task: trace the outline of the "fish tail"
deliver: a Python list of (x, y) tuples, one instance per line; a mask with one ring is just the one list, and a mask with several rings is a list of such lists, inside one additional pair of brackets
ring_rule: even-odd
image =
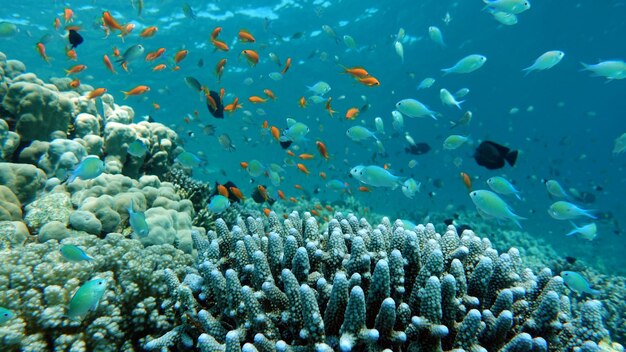
[(588, 217), (592, 219), (597, 219), (599, 218), (591, 213), (592, 212), (596, 210), (587, 210), (583, 212), (583, 215)]
[(517, 150), (509, 152), (505, 155), (505, 159), (509, 164), (510, 166), (514, 166), (516, 162), (518, 155), (519, 151)]
[(442, 72), (444, 72), (443, 75), (444, 76), (448, 75), (451, 71), (451, 69), (449, 68), (445, 68), (447, 69), (441, 69)]

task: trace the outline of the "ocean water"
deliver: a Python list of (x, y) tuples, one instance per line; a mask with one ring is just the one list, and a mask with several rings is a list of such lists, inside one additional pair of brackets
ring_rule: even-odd
[[(487, 221), (479, 217), (459, 174), (463, 171), (472, 177), (474, 189), (489, 189), (484, 181), (493, 176), (505, 176), (521, 191), (522, 199), (504, 197), (517, 214), (529, 219), (521, 221), (524, 230), (554, 246), (561, 254), (582, 258), (600, 271), (624, 274), (624, 262), (626, 210), (624, 204), (626, 154), (612, 154), (614, 140), (625, 132), (626, 82), (591, 76), (589, 72), (581, 72), (582, 63), (626, 59), (625, 1), (533, 1), (531, 9), (518, 15), (518, 24), (503, 26), (488, 13), (480, 0), (384, 1), (188, 1), (196, 19), (184, 15), (181, 1), (144, 1), (140, 15), (137, 1), (24, 1), (3, 3), (0, 21), (17, 24), (18, 33), (0, 38), (0, 49), (11, 59), (20, 60), (43, 80), (66, 75), (63, 70), (79, 62), (89, 67), (77, 76), (83, 84), (106, 88), (120, 104), (124, 92), (137, 85), (148, 85), (152, 90), (145, 95), (129, 97), (124, 103), (133, 106), (137, 119), (148, 116), (175, 129), (185, 141), (185, 148), (206, 160), (203, 166), (194, 170), (194, 177), (210, 182), (234, 182), (248, 195), (259, 183), (267, 186), (273, 198), (279, 188), (289, 196), (342, 203), (347, 193), (333, 192), (324, 186), (330, 178), (347, 182), (363, 210), (419, 222), (435, 215), (451, 218), (457, 213), (470, 226)], [(552, 219), (546, 211), (552, 202), (542, 181), (546, 179), (557, 179), (565, 188), (589, 194), (586, 202), (574, 202), (598, 215), (598, 237), (591, 242), (563, 235), (571, 230), (570, 222)], [(358, 164), (388, 166), (390, 171), (403, 178), (412, 177), (423, 185), (413, 200), (404, 196), (400, 189), (370, 187), (372, 192), (359, 192), (359, 181), (349, 177), (349, 170)], [(292, 144), (290, 151), (316, 155), (313, 160), (301, 161), (311, 172), (307, 176), (291, 164), (290, 157), (262, 126), (263, 122), (281, 128), (287, 127), (287, 117), (306, 124), (310, 130), (305, 141)], [(473, 157), (475, 147), (487, 139), (520, 151), (517, 165), (491, 171), (477, 165)], [(220, 120), (209, 115), (204, 96), (188, 87), (183, 79), (191, 75), (211, 90), (225, 89), (226, 104), (238, 97), (244, 107)], [(101, 61), (104, 53), (113, 59), (114, 46), (123, 51), (136, 43), (144, 46), (147, 52), (165, 47), (165, 55), (153, 63), (145, 63), (142, 57), (130, 63), (128, 73), (115, 64), (117, 74), (110, 73)], [(405, 117), (403, 130), (393, 130), (391, 113), (400, 99), (416, 98), (440, 114), (438, 119)], [(54, 29), (54, 18), (62, 19), (64, 7), (71, 8), (85, 42), (77, 48), (78, 62), (69, 61), (65, 55), (66, 31)], [(239, 162), (255, 160), (284, 166), (281, 184), (273, 187), (265, 176), (251, 178)], [(384, 120), (385, 134), (377, 134), (386, 152), (381, 153), (372, 139), (357, 144), (346, 136), (346, 129), (357, 124), (375, 130), (374, 117)], [(322, 103), (299, 107), (298, 99), (312, 95), (307, 87), (324, 80), (333, 88), (327, 93), (337, 114), (331, 118)], [(474, 73), (443, 76), (441, 71), (468, 54), (486, 55), (487, 63)], [(521, 71), (547, 50), (562, 50), (565, 58), (552, 69), (525, 74)], [(121, 23), (134, 23), (136, 29), (122, 40), (114, 32), (106, 38), (100, 22), (106, 9)], [(343, 73), (340, 65), (364, 67), (381, 82), (380, 86), (366, 87)], [(461, 88), (470, 88), (461, 109), (442, 105), (438, 95), (442, 87), (454, 92)], [(433, 148), (427, 154), (418, 156), (407, 154), (405, 133)], [(442, 141), (452, 133), (469, 136), (470, 141), (456, 150), (443, 150)], [(223, 27), (219, 38), (230, 46), (229, 52), (215, 51), (209, 40), (213, 28)], [(249, 95), (263, 96), (263, 89), (271, 89), (279, 99), (256, 105), (248, 102)], [(446, 48), (434, 43), (428, 36), (428, 26), (437, 26), (443, 32)], [(450, 130), (450, 121), (457, 121), (467, 109), (473, 112), (471, 124)], [(46, 44), (49, 64), (40, 57), (34, 47), (44, 35), (51, 35)], [(253, 68), (240, 54), (245, 49), (257, 50), (261, 61)], [(228, 133), (237, 150), (230, 152), (221, 147), (216, 136)], [(401, 27), (405, 32), (403, 61), (393, 47)], [(344, 118), (347, 109), (371, 104), (354, 121)], [(255, 36), (256, 43), (241, 43), (235, 38), (243, 27)], [(331, 156), (328, 162), (319, 157), (314, 142), (323, 140)], [(288, 56), (292, 66), (279, 82), (272, 80), (268, 74), (281, 71)], [(138, 32), (150, 25), (159, 27), (155, 37), (141, 39)], [(216, 80), (215, 65), (225, 57), (228, 61), (221, 81)], [(416, 86), (426, 76), (437, 79), (432, 88), (418, 91)], [(185, 48), (190, 54), (172, 71), (174, 54)], [(204, 135), (201, 125), (215, 125), (215, 135)], [(510, 221), (495, 225), (503, 230), (517, 229)], [(352, 37), (357, 45), (350, 49), (344, 41), (345, 34)], [(325, 24), (335, 30), (336, 39), (321, 29)], [(163, 63), (169, 68), (153, 73), (152, 66)], [(280, 67), (268, 55), (273, 52), (280, 58)], [(407, 167), (411, 158), (418, 162), (416, 168)], [(327, 181), (317, 175), (325, 171)], [(580, 218), (578, 225), (589, 222)]]

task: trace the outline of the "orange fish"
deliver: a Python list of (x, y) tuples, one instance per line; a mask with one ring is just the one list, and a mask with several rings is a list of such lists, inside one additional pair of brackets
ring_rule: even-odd
[(104, 25), (110, 29), (111, 30), (118, 30), (123, 33), (125, 29), (125, 28), (120, 25), (112, 16), (109, 11), (104, 11), (106, 12), (103, 12), (102, 18)]
[(67, 76), (71, 74), (74, 74), (79, 73), (87, 69), (87, 66), (85, 65), (80, 64), (78, 65), (72, 66), (69, 70), (65, 70)]
[(299, 170), (303, 173), (307, 175), (311, 174), (310, 173), (308, 169), (307, 170), (306, 166), (300, 163), (299, 163), (296, 165)]
[(108, 91), (107, 90), (106, 88), (96, 88), (88, 93), (87, 98), (90, 99), (94, 99), (101, 96)]
[(317, 142), (316, 140), (316, 144), (318, 151), (322, 157), (326, 159), (328, 162), (329, 156), (327, 149), (324, 143), (318, 140)]
[(318, 211), (314, 209), (312, 209), (311, 208), (310, 213), (315, 216), (319, 216), (320, 215)]
[(125, 96), (124, 99), (126, 99), (130, 96), (134, 96), (144, 94), (149, 91), (150, 91), (150, 88), (148, 86), (144, 85), (139, 85), (126, 92), (122, 91), (122, 92)]
[(301, 185), (297, 184), (293, 186), (295, 187), (294, 188), (298, 189), (299, 190), (303, 190), (303, 187)]
[(222, 76), (225, 69), (225, 65), (226, 65), (227, 61), (226, 59), (222, 59), (217, 63), (216, 68), (216, 74), (218, 78), (218, 84), (220, 81)]
[(277, 190), (278, 197), (279, 197), (284, 200), (286, 199), (285, 194), (284, 195), (283, 191), (279, 190)]
[(217, 186), (217, 190), (218, 194), (219, 194), (227, 198), (228, 198), (229, 194), (229, 193), (225, 186), (218, 184)]
[(326, 210), (332, 212), (333, 210), (331, 206), (330, 205), (326, 205), (325, 208)]
[(285, 66), (281, 72), (282, 75), (284, 75), (289, 69), (291, 65), (291, 59), (289, 56), (286, 61)]
[(144, 29), (140, 32), (140, 36), (144, 38), (148, 38), (153, 36), (158, 32), (158, 28), (155, 26), (150, 26)]
[(237, 187), (231, 186), (229, 189), (230, 193), (234, 195), (236, 197), (241, 200), (244, 200), (245, 198), (243, 194)]
[(73, 10), (69, 8), (65, 8), (64, 11), (64, 17), (65, 23), (68, 23), (73, 21), (73, 18), (74, 14)]
[(241, 104), (238, 104), (238, 98), (235, 98), (233, 102), (233, 103), (225, 105), (223, 110), (227, 112), (232, 113), (236, 110), (243, 107), (242, 106)]
[(461, 172), (460, 175), (464, 184), (469, 192), (473, 191), (472, 190), (472, 182), (470, 177), (467, 173), (463, 172)]
[(153, 101), (152, 105), (155, 110), (159, 110), (160, 109), (160, 105), (158, 103), (154, 102)]
[(361, 67), (353, 67), (351, 68), (343, 66), (342, 67), (345, 71), (341, 73), (349, 74), (356, 78), (363, 78), (369, 76), (369, 74), (365, 68)]
[(208, 88), (206, 93), (205, 91), (205, 96), (207, 100), (207, 101), (213, 110), (217, 110), (217, 103), (213, 97), (209, 94), (207, 94), (208, 92)]
[(44, 44), (40, 42), (39, 41), (36, 45), (36, 49), (41, 57), (43, 58), (45, 62), (49, 63), (50, 62), (50, 58), (46, 55), (46, 49)]
[(248, 163), (244, 161), (243, 161), (241, 162), (240, 163), (240, 167), (245, 170), (248, 168)]
[(274, 139), (278, 141), (280, 140), (280, 130), (275, 126), (271, 126), (270, 128), (270, 132)]
[(239, 32), (238, 37), (241, 42), (247, 42), (254, 43), (255, 41), (255, 39), (249, 31), (242, 29)]
[(54, 24), (55, 30), (57, 30), (58, 31), (61, 26), (61, 23), (58, 17), (55, 17)]
[(72, 80), (69, 84), (70, 87), (75, 88), (79, 87), (80, 86), (80, 82), (79, 79), (75, 78), (77, 79)]
[(212, 40), (216, 39), (222, 30), (222, 27), (217, 27), (212, 31), (211, 38)]
[(267, 99), (262, 98), (258, 96), (250, 96), (247, 100), (255, 104), (259, 103), (263, 103), (267, 102)]
[(294, 203), (298, 203), (297, 199), (293, 197), (290, 197), (289, 200)]
[(321, 210), (323, 209), (322, 205), (319, 203), (318, 202), (315, 206), (316, 209)]
[(325, 172), (320, 172), (319, 175), (321, 178), (325, 180), (327, 176), (326, 176)]
[(257, 52), (253, 50), (248, 49), (241, 51), (241, 55), (243, 55), (247, 60), (250, 65), (254, 67), (258, 63), (259, 59), (259, 56)]
[(273, 100), (276, 100), (276, 97), (274, 93), (269, 89), (264, 89), (264, 94), (269, 98)]
[(184, 49), (179, 51), (175, 54), (174, 59), (175, 63), (177, 63), (177, 64), (183, 60), (187, 55), (188, 54), (188, 50), (184, 50)]
[(265, 129), (267, 129), (269, 126), (269, 124), (267, 120), (264, 120), (263, 125), (262, 123), (262, 128)]
[(120, 52), (118, 48), (117, 47), (113, 47), (113, 55), (114, 57), (118, 57), (120, 56)]
[(267, 208), (265, 208), (264, 207), (263, 212), (266, 217), (269, 217), (271, 212), (271, 209)]
[(216, 49), (217, 50), (225, 51), (229, 51), (229, 49), (228, 45), (224, 42), (220, 40), (216, 39), (212, 39), (211, 42)]
[(269, 194), (268, 196), (267, 191), (265, 187), (261, 185), (258, 185), (257, 188), (260, 194), (263, 198), (264, 200), (268, 200), (269, 198)]
[(371, 76), (366, 76), (368, 77), (358, 77), (357, 80), (361, 83), (367, 86), (371, 86), (371, 87), (380, 85), (380, 83), (375, 77)]
[(360, 186), (358, 189), (359, 191), (364, 192), (371, 192), (371, 189), (365, 186)]
[(298, 157), (303, 160), (309, 160), (314, 158), (314, 155), (305, 153), (303, 153), (298, 156)]
[(223, 100), (225, 93), (225, 89), (223, 88), (220, 89), (220, 94), (219, 94), (221, 102)]
[(290, 156), (294, 157), (295, 155), (295, 153), (291, 150), (287, 150), (286, 153)]
[(161, 56), (166, 50), (165, 48), (159, 48), (158, 50), (148, 53), (145, 58), (145, 61), (153, 61)]
[(347, 110), (345, 117), (347, 120), (354, 120), (359, 115), (360, 111), (358, 108), (354, 107), (353, 107)]
[(307, 106), (307, 102), (305, 97), (304, 96), (300, 96), (302, 97), (300, 98), (298, 103), (301, 108), (305, 108)]
[(124, 41), (124, 37), (131, 33), (134, 29), (135, 28), (135, 24), (131, 23), (129, 23), (124, 26), (123, 25), (123, 30), (120, 34), (119, 37), (123, 39), (121, 40)]
[(154, 66), (152, 70), (153, 71), (161, 71), (165, 69), (166, 67), (166, 65), (164, 64), (159, 64), (155, 66)]
[(108, 70), (114, 74), (116, 74), (116, 72), (109, 58), (106, 54), (104, 54), (103, 59), (103, 61)]
[(180, 70), (180, 66), (178, 65), (177, 65), (173, 67), (172, 70), (173, 71), (178, 71)]
[(73, 49), (66, 49), (66, 55), (70, 60), (77, 61), (77, 55), (75, 50)]
[(332, 97), (329, 97), (326, 102), (325, 107), (325, 108), (328, 112), (328, 113), (332, 119), (333, 116), (335, 112), (336, 114), (336, 111), (332, 109), (331, 103), (332, 99)]

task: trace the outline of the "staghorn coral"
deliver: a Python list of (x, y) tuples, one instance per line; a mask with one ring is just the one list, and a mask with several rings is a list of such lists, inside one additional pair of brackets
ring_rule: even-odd
[(183, 283), (169, 271), (169, 299), (163, 302), (164, 307), (175, 306), (181, 324), (166, 335), (149, 337), (145, 349), (194, 347), (202, 351), (236, 350), (244, 343), (259, 350), (296, 351), (305, 350), (379, 351), (384, 349), (402, 351), (551, 351), (586, 350), (608, 336), (601, 319), (602, 304), (598, 301), (587, 301), (579, 308), (570, 302), (562, 279), (545, 268), (537, 274), (522, 266), (520, 253), (515, 247), (504, 253), (497, 253), (488, 239), (479, 237), (467, 229), (460, 236), (452, 225), (441, 236), (431, 224), (406, 229), (401, 221), (391, 222), (385, 217), (377, 227), (352, 215), (345, 217), (339, 213), (320, 231), (316, 220), (308, 213), (291, 212), (282, 222), (273, 211), (266, 220), (259, 218), (238, 219), (230, 230), (225, 221), (217, 219), (215, 229), (204, 236), (198, 233), (192, 235), (198, 254), (195, 268), (190, 268)]
[[(66, 261), (59, 253), (60, 244), (54, 241), (37, 244), (33, 243), (0, 251), (0, 260), (3, 264), (0, 270), (0, 305), (12, 309), (16, 314), (15, 318), (0, 326), (0, 342), (3, 351), (49, 351), (53, 350), (76, 351), (139, 351), (145, 334), (164, 333), (175, 326), (173, 310), (160, 308), (158, 302), (167, 291), (164, 268), (181, 274), (191, 262), (191, 257), (169, 245), (144, 247), (139, 241), (128, 239), (119, 234), (111, 233), (104, 240), (93, 236), (84, 236), (65, 240), (63, 244), (77, 244), (96, 259), (92, 262), (75, 263)], [(105, 278), (108, 282), (108, 287), (95, 312), (90, 312), (83, 321), (73, 321), (66, 317), (69, 300), (80, 285), (95, 276)]]

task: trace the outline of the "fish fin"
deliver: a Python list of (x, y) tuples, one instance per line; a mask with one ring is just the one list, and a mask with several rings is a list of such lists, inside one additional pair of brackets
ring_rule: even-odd
[(518, 155), (519, 151), (517, 150), (509, 152), (505, 155), (505, 159), (509, 164), (510, 166), (514, 166), (516, 162)]
[(452, 129), (458, 126), (458, 123), (457, 123), (453, 121), (449, 121), (451, 125), (450, 129)]
[(592, 295), (598, 295), (602, 292), (600, 290), (590, 289), (588, 290), (590, 291), (586, 292)]
[(565, 234), (566, 238), (567, 237), (571, 236), (577, 233), (578, 231), (578, 229), (576, 228)]
[(458, 101), (455, 105), (460, 109), (462, 110), (461, 104), (465, 102), (465, 100), (461, 100), (463, 101)]
[(451, 71), (451, 69), (449, 68), (445, 68), (447, 69), (441, 69), (442, 72), (444, 72), (443, 75), (444, 76), (448, 75)]

